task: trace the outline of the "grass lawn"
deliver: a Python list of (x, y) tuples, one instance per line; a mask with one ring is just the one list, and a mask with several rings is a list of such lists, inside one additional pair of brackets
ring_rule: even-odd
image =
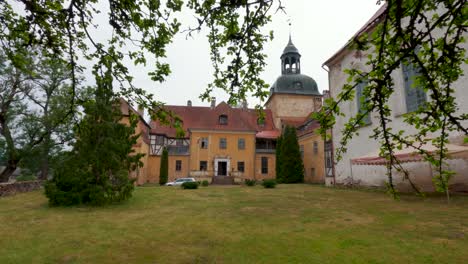
[(82, 207), (60, 208), (49, 208), (46, 199), (41, 191), (17, 195), (0, 199), (0, 263), (283, 263), (468, 263), (468, 196), (456, 196), (448, 206), (443, 198), (420, 198), (404, 195), (401, 200), (395, 201), (387, 194), (377, 192), (333, 189), (310, 185), (280, 185), (275, 189), (264, 189), (260, 186), (252, 187), (209, 187), (196, 190), (185, 190), (169, 187), (143, 187), (137, 188), (132, 199), (123, 204), (98, 208)]

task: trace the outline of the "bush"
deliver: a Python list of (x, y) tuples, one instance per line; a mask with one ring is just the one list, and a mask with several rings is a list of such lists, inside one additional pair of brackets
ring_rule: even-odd
[(247, 186), (255, 186), (256, 184), (256, 180), (254, 179), (245, 179), (244, 182)]
[(210, 184), (209, 183), (207, 180), (203, 180), (201, 184), (202, 186), (206, 187)]
[(276, 182), (274, 179), (266, 179), (268, 180), (263, 180), (262, 185), (266, 188), (275, 188), (277, 183)]
[(63, 168), (58, 168), (52, 180), (47, 181), (44, 187), (46, 196), (49, 198), (49, 204), (52, 206), (68, 206), (82, 204), (95, 205), (102, 205), (126, 200), (130, 198), (134, 189), (134, 180), (128, 177), (128, 171), (124, 170), (117, 171), (111, 176), (102, 174), (100, 181), (96, 181), (92, 172), (81, 169), (80, 161), (75, 165), (75, 159), (69, 159), (63, 164)]
[(186, 189), (198, 189), (198, 185), (199, 186), (198, 182), (184, 182), (181, 186), (181, 188)]
[(32, 181), (37, 180), (37, 177), (31, 174), (23, 174), (21, 175), (17, 177), (16, 176), (16, 181)]

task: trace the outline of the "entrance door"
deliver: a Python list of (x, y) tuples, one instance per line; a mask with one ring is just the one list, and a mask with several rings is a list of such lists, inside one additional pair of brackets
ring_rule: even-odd
[(226, 176), (227, 174), (227, 162), (223, 161), (219, 161), (218, 164), (218, 175), (216, 176)]

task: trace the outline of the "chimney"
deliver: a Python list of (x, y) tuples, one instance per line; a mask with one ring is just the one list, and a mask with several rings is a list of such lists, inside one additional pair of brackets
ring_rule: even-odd
[(242, 107), (245, 111), (248, 107), (248, 104), (246, 100), (243, 100), (242, 105)]
[(190, 100), (187, 101), (187, 106), (191, 107), (192, 105), (192, 101)]
[(216, 104), (216, 97), (212, 97), (211, 102), (211, 108), (215, 108)]
[(144, 115), (144, 107), (140, 105), (138, 107), (138, 113), (142, 118)]

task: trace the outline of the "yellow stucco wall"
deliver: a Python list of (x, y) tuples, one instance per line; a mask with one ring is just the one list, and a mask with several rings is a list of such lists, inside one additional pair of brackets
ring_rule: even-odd
[[(304, 152), (303, 156), (304, 172), (304, 181), (308, 183), (324, 183), (325, 179), (324, 160), (324, 142), (320, 135), (315, 133), (312, 133), (299, 137), (299, 145), (303, 146)], [(317, 151), (315, 154), (313, 147), (314, 142), (317, 142)]]
[[(188, 174), (189, 168), (189, 156), (187, 156), (169, 155), (168, 163), (169, 167), (168, 172), (169, 170), (168, 181), (173, 181), (178, 178), (182, 178), (187, 177), (190, 175)], [(176, 163), (177, 159), (181, 161), (181, 170), (179, 171), (176, 170)]]
[(153, 183), (157, 183), (159, 182), (160, 162), (161, 158), (160, 156), (156, 156), (152, 155), (148, 157), (147, 176), (148, 182)]
[[(274, 153), (257, 153), (255, 157), (255, 179), (260, 180), (272, 178), (276, 177), (275, 165), (276, 167), (276, 157)], [(263, 174), (261, 168), (261, 163), (262, 157), (267, 157), (268, 159), (268, 172), (267, 174)]]
[[(148, 182), (148, 173), (149, 159), (148, 155), (149, 151), (149, 145), (144, 142), (144, 141), (141, 135), (137, 140), (137, 143), (133, 146), (134, 154), (145, 154), (140, 160), (143, 164), (143, 166), (135, 171), (130, 172), (130, 177), (136, 178), (135, 184), (140, 185)], [(146, 132), (142, 130), (145, 125), (140, 119), (135, 129), (135, 134), (141, 134)], [(128, 116), (123, 116), (120, 122), (126, 125), (130, 124)]]
[[(254, 172), (255, 142), (255, 132), (216, 131), (201, 131), (191, 131), (190, 146), (190, 154), (189, 175), (192, 177), (212, 177), (215, 173), (215, 159), (225, 159), (229, 161), (228, 176), (236, 176), (246, 178), (253, 178)], [(200, 171), (200, 161), (207, 161), (208, 168), (206, 172)], [(237, 169), (237, 162), (241, 161), (244, 161), (244, 173), (239, 172)], [(238, 149), (238, 141), (241, 137), (245, 140), (245, 149)], [(201, 148), (201, 138), (208, 138), (208, 145), (206, 149)], [(225, 138), (227, 142), (226, 149), (220, 149), (220, 138)]]

